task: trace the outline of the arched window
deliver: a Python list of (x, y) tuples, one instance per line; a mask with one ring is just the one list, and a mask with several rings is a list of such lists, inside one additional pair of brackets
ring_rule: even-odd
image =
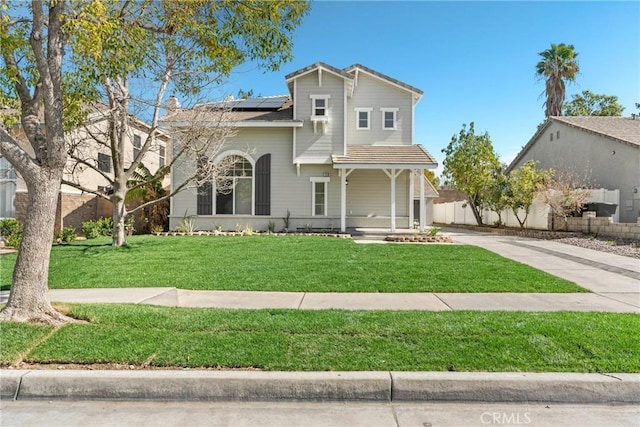
[(251, 215), (253, 203), (253, 166), (247, 158), (234, 154), (226, 157), (221, 160), (221, 166), (224, 170), (221, 178), (216, 180), (216, 197), (215, 201), (216, 205), (215, 214), (240, 215)]

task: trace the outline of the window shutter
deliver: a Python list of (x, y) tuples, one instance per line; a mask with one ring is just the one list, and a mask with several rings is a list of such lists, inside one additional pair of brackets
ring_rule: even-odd
[(255, 215), (270, 215), (270, 190), (271, 154), (266, 154), (261, 156), (256, 163), (255, 172)]
[(197, 188), (197, 215), (212, 215), (212, 185), (210, 182), (206, 182)]

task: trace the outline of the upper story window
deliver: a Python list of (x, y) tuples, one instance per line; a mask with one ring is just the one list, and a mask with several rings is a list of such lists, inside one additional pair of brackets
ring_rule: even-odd
[(316, 116), (326, 116), (327, 100), (323, 98), (319, 98), (314, 100), (314, 110), (313, 115)]
[(111, 171), (111, 156), (103, 153), (98, 153), (97, 164), (98, 170), (105, 173), (110, 173)]
[(17, 179), (17, 175), (15, 169), (7, 159), (3, 157), (0, 157), (0, 182), (9, 181), (14, 181)]
[(327, 125), (329, 121), (329, 105), (330, 95), (310, 95), (311, 101), (312, 102), (311, 109), (311, 121), (313, 124), (314, 129), (314, 133), (317, 133), (318, 122), (322, 127), (322, 132), (325, 133), (327, 132)]
[(134, 135), (133, 142), (133, 160), (135, 160), (140, 152), (141, 148), (141, 137), (138, 135)]
[(17, 179), (16, 172), (12, 165), (4, 158), (0, 156), (0, 218), (15, 218), (15, 208), (14, 204), (15, 200), (15, 192), (17, 184)]
[(311, 113), (312, 117), (327, 117), (328, 115), (329, 103), (330, 95), (310, 95), (312, 103), (312, 108)]
[(372, 108), (356, 108), (356, 128), (359, 130), (370, 130), (370, 124), (371, 120), (370, 115)]
[(165, 165), (165, 146), (160, 145), (162, 146), (159, 147), (159, 167), (164, 167)]
[(397, 116), (398, 108), (381, 108), (382, 116), (382, 130), (397, 130)]

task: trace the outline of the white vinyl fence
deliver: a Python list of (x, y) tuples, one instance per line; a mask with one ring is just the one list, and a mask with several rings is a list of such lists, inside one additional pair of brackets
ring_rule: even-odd
[[(466, 202), (459, 201), (437, 204), (433, 205), (434, 222), (446, 224), (461, 224), (476, 225), (476, 221), (471, 209)], [(549, 216), (550, 208), (539, 199), (536, 199), (530, 209), (529, 214), (525, 223), (525, 228), (532, 229), (549, 229)], [(619, 190), (594, 189), (588, 202), (603, 202), (619, 204)], [(501, 215), (503, 224), (509, 227), (519, 227), (519, 223), (514, 214), (510, 209), (505, 209)], [(498, 214), (489, 210), (482, 211), (483, 224), (492, 225), (498, 220)], [(618, 222), (619, 216), (619, 207), (613, 217), (613, 222)], [(522, 209), (519, 214), (521, 219), (524, 217), (524, 212)]]

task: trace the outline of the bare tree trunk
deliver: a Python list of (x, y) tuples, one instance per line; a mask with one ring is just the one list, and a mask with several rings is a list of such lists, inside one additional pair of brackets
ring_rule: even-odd
[(471, 208), (473, 214), (476, 221), (479, 226), (483, 225), (482, 215), (479, 208), (476, 203), (476, 199), (468, 196), (467, 201), (468, 199), (468, 204)]
[(21, 243), (16, 264), (14, 269), (13, 280), (8, 301), (5, 307), (0, 314), (0, 320), (8, 320), (26, 322), (37, 322), (53, 324), (60, 324), (74, 320), (56, 311), (50, 304), (48, 296), (48, 274), (51, 243), (53, 238), (55, 215), (61, 179), (62, 170), (43, 170), (40, 174), (29, 181), (27, 214)]
[(126, 189), (126, 183), (124, 187), (116, 180), (114, 183), (114, 192), (111, 200), (113, 204), (113, 227), (112, 246), (119, 247), (126, 245), (126, 232), (125, 221), (127, 213), (125, 201)]

